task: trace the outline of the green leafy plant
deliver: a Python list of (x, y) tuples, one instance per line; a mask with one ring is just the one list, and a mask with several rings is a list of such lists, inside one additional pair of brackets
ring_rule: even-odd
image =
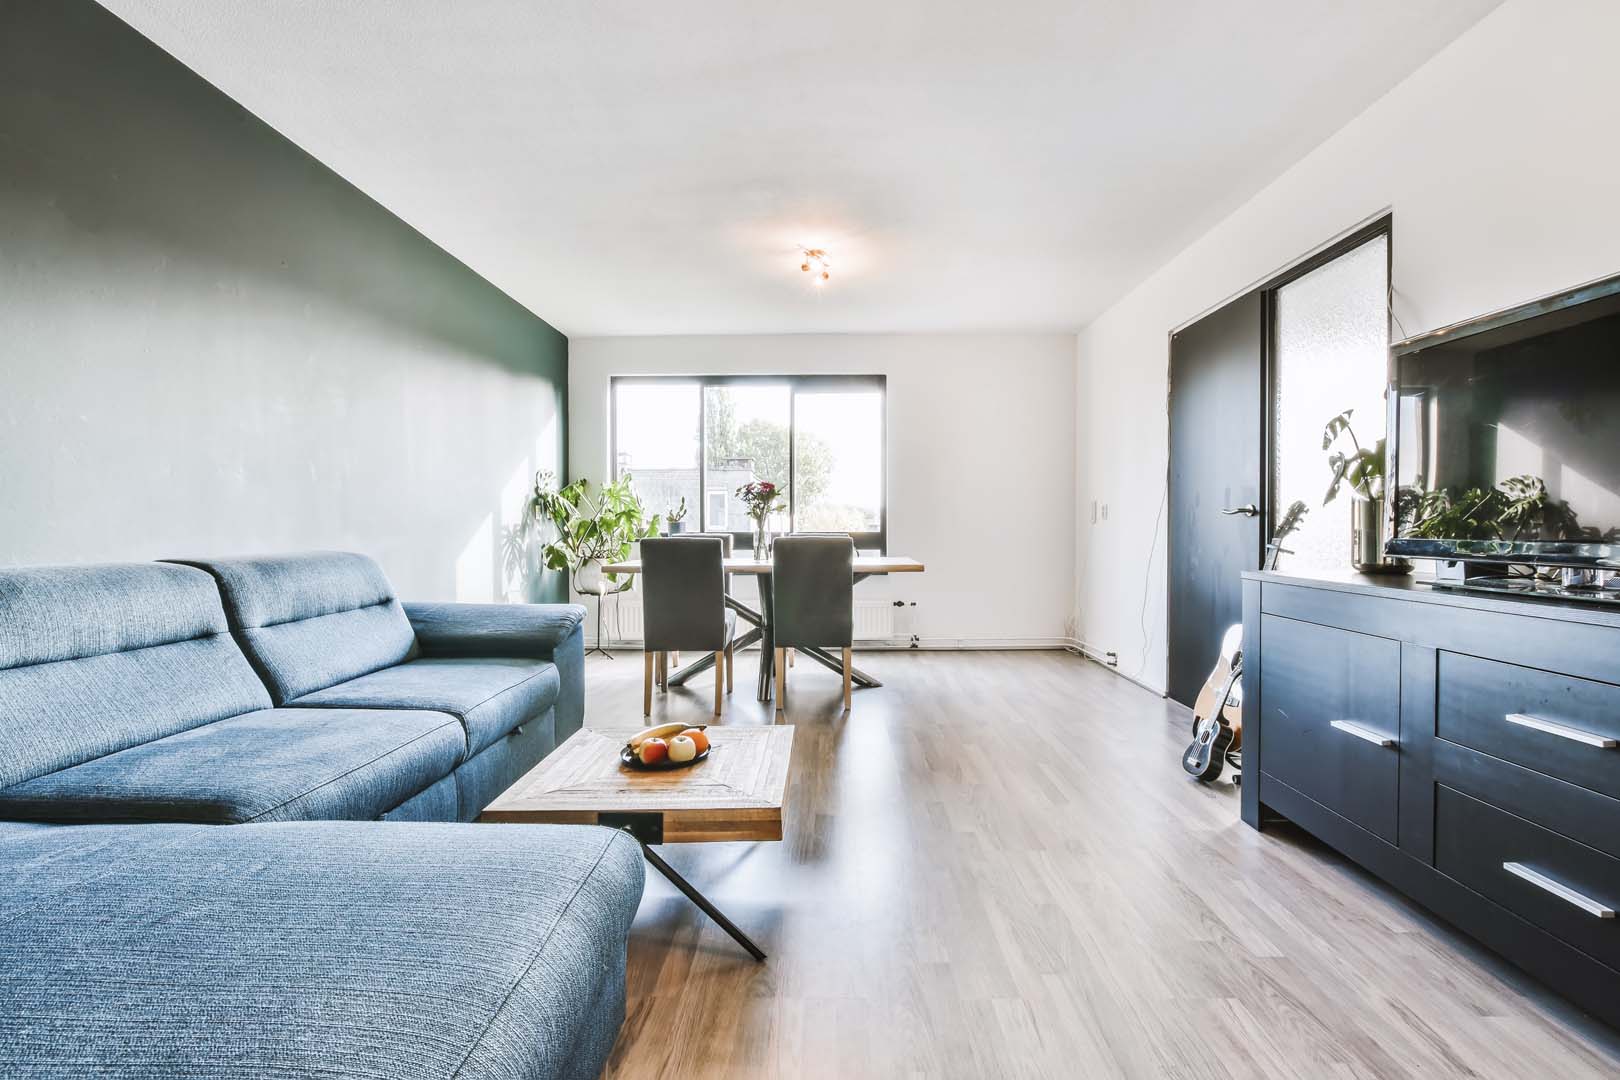
[[(632, 477), (627, 473), (592, 495), (588, 481), (582, 479), (558, 488), (554, 473), (538, 472), (518, 527), (526, 546), (548, 525), (551, 537), (540, 544), (541, 563), (548, 570), (574, 572), (591, 563), (622, 561), (630, 556), (634, 542), (659, 534), (662, 520), (659, 515), (648, 516), (644, 506), (634, 491)], [(609, 580), (617, 581), (616, 575), (607, 575)]]
[[(1363, 447), (1357, 439), (1350, 422), (1354, 410), (1346, 410), (1329, 421), (1324, 427), (1322, 449), (1329, 452), (1328, 463), (1332, 477), (1323, 502), (1324, 507), (1337, 497), (1342, 486), (1348, 483), (1354, 493), (1365, 499), (1371, 500), (1383, 497), (1386, 455), (1385, 439), (1379, 439), (1372, 448)], [(1333, 448), (1341, 438), (1348, 438), (1351, 449), (1349, 454)]]
[(1451, 489), (1427, 491), (1404, 487), (1397, 494), (1397, 514), (1406, 526), (1405, 535), (1422, 539), (1491, 540), (1516, 541), (1526, 539), (1587, 539), (1567, 501), (1551, 499), (1543, 479), (1526, 474), (1506, 479), (1494, 488), (1468, 488), (1453, 496)]
[(1397, 495), (1397, 512), (1400, 519), (1411, 523), (1405, 530), (1405, 535), (1420, 539), (1490, 540), (1500, 537), (1500, 528), (1497, 522), (1497, 508), (1493, 505), (1500, 494), (1493, 489), (1469, 488), (1454, 497), (1450, 489), (1423, 491), (1413, 488), (1402, 488)]
[(674, 525), (684, 520), (688, 512), (687, 502), (683, 495), (680, 499), (678, 507), (671, 509), (666, 512), (666, 519), (669, 525)]

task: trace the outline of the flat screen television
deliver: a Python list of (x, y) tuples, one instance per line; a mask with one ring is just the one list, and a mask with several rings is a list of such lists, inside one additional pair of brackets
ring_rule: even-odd
[(1396, 480), (1388, 554), (1487, 563), (1620, 569), (1620, 276), (1398, 343), (1391, 349), (1389, 476)]

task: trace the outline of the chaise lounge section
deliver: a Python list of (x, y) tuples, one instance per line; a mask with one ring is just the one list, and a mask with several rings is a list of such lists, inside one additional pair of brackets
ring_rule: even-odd
[(626, 836), (594, 826), (475, 826), (462, 824), (583, 722), (583, 611), (575, 606), (401, 604), (376, 563), (359, 555), (314, 553), (266, 558), (0, 570), (0, 896), (0, 1075), (27, 1077), (335, 1077), (582, 1078), (598, 1075), (623, 1020), (625, 939), (643, 888), (640, 848)]
[(0, 824), (0, 1075), (17, 1080), (173, 1080), (178, 1076), (289, 1080), (587, 1080), (600, 1074), (624, 1017), (624, 943), (642, 888), (642, 859), (631, 837), (598, 827), (299, 822), (218, 828), (192, 825), (64, 826)]

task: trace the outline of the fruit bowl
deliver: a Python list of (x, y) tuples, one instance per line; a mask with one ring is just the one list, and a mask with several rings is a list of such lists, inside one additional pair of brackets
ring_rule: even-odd
[(712, 746), (703, 750), (690, 760), (682, 762), (675, 762), (667, 759), (655, 764), (644, 764), (632, 749), (627, 745), (621, 748), (619, 756), (622, 765), (638, 771), (665, 771), (690, 767), (708, 758), (712, 750)]
[(663, 771), (688, 767), (707, 758), (712, 749), (706, 735), (707, 725), (691, 725), (675, 723), (655, 726), (644, 730), (631, 737), (619, 752), (620, 765), (640, 771)]

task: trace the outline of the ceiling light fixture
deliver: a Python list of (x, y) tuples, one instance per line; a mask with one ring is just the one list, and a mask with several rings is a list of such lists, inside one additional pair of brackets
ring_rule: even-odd
[(830, 262), (825, 251), (818, 248), (802, 248), (803, 260), (800, 269), (804, 272), (815, 274), (814, 282), (818, 286), (830, 280)]

